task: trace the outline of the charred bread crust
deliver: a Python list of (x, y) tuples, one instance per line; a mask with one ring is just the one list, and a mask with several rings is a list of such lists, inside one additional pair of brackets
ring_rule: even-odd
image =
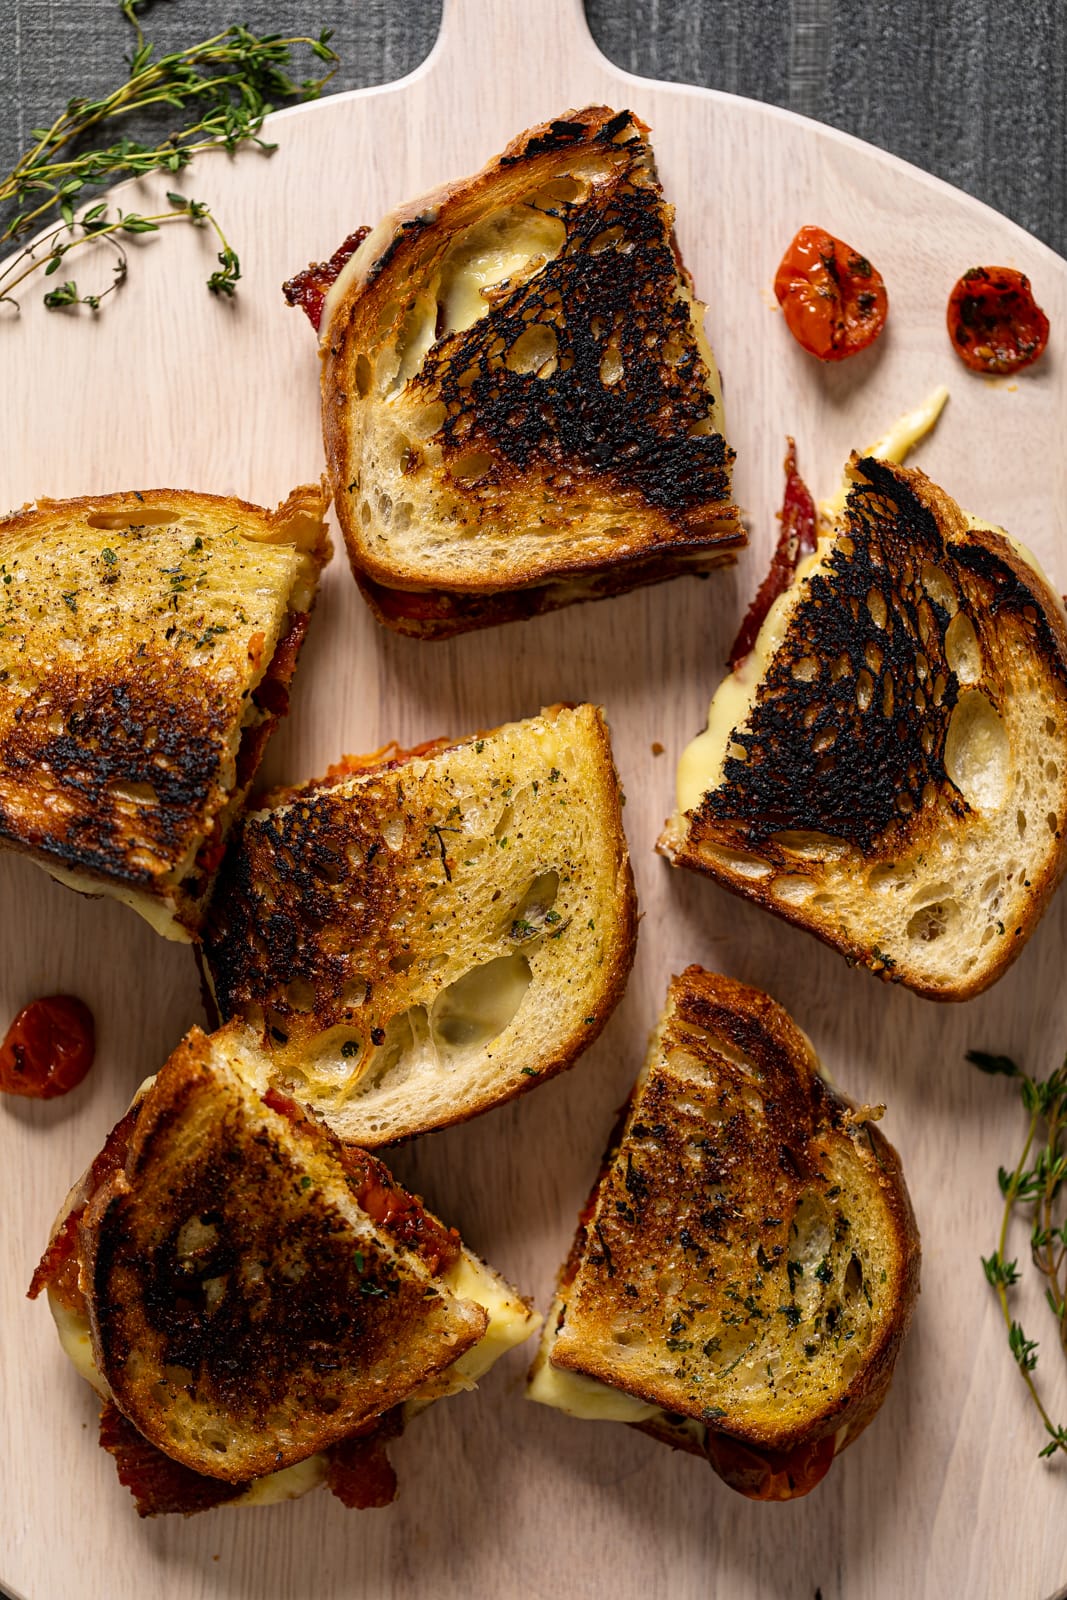
[[(288, 1091), (310, 1104), (341, 1136), (371, 1148), (465, 1120), (529, 1090), (569, 1067), (598, 1036), (623, 993), (635, 952), (637, 911), (618, 782), (603, 713), (589, 705), (549, 707), (539, 715), (418, 756), (281, 793), (277, 806), (248, 814), (238, 825), (217, 886), (205, 932), (206, 958), (218, 1010), (260, 1029), (273, 1074)], [(500, 1018), (501, 1027), (468, 1055), (444, 1042), (435, 1070), (412, 1079), (410, 1090), (392, 1085), (428, 1029), (435, 1051), (442, 1036), (439, 1014), (471, 972), (491, 974), (499, 962), (528, 984), (529, 1007)], [(344, 1078), (316, 1076), (320, 1047), (329, 1047)]]
[[(781, 1007), (757, 990), (692, 966), (671, 983), (667, 1014), (591, 1203), (587, 1206), (559, 1286), (564, 1306), (551, 1349), (552, 1362), (662, 1407), (666, 1416), (639, 1425), (658, 1439), (713, 1458), (683, 1421), (690, 1417), (714, 1435), (765, 1451), (791, 1452), (833, 1435), (840, 1450), (865, 1428), (883, 1401), (919, 1289), (920, 1241), (897, 1153), (868, 1118), (823, 1082), (810, 1043)], [(764, 1335), (773, 1343), (778, 1370), (764, 1382), (761, 1347)], [(751, 1384), (729, 1384), (735, 1367), (751, 1362)], [(868, 1257), (881, 1260), (886, 1282), (871, 1281)], [(814, 1262), (804, 1253), (811, 1238), (827, 1252)]]
[(92, 1196), (80, 1224), (79, 1243), (95, 1361), (120, 1410), (149, 1442), (197, 1473), (242, 1483), (307, 1458), (396, 1405), (478, 1341), (488, 1321), (483, 1307), (453, 1297), (411, 1250), (399, 1251), (357, 1205), (337, 1143), (325, 1131), (272, 1109), (232, 1071), (211, 1058), (217, 1044), (194, 1029), (166, 1064), (139, 1107), (125, 1162)]
[[(248, 781), (286, 696), (307, 615), (289, 608), (272, 642), (254, 620), (241, 635), (241, 622), (211, 596), (197, 596), (201, 569), (239, 591), (243, 565), (257, 546), (289, 546), (300, 562), (267, 561), (262, 582), (275, 586), (262, 608), (261, 624), (284, 593), (288, 604), (298, 584), (312, 588), (329, 553), (323, 491), (308, 485), (271, 513), (239, 499), (162, 490), (41, 501), (0, 521), (0, 563), (6, 580), (0, 631), (0, 841), (92, 887), (109, 886), (165, 901), (186, 933), (195, 932), (212, 854), (219, 855), (231, 803)], [(276, 649), (286, 656), (275, 689), (275, 709), (256, 710), (260, 725), (242, 734), (246, 713), (270, 676)]]
[[(679, 552), (697, 572), (728, 561), (746, 538), (729, 495), (732, 452), (712, 422), (715, 381), (693, 327), (687, 275), (678, 260), (670, 210), (659, 189), (645, 125), (629, 113), (591, 106), (529, 131), (474, 177), (445, 187), (404, 207), (372, 235), (330, 295), (322, 326), (324, 440), (340, 520), (355, 575), (365, 585), (476, 597), (619, 570), (618, 589), (674, 576)], [(561, 227), (561, 246), (533, 271), (509, 280), (473, 324), (436, 337), (402, 385), (401, 408), (376, 396), (373, 365), (381, 348), (404, 341), (404, 323), (423, 280), (443, 262), (450, 246), (492, 215), (532, 200)], [(438, 424), (411, 431), (398, 484), (430, 476), (425, 498), (445, 529), (465, 528), (465, 540), (509, 529), (509, 559), (501, 562), (402, 552), (394, 535), (392, 501), (383, 510), (354, 434), (354, 410), (387, 404)], [(523, 351), (536, 329), (555, 351), (537, 371), (505, 353)], [(489, 624), (456, 605), (449, 631)], [(519, 548), (510, 531), (537, 526), (538, 537)], [(552, 184), (573, 184), (577, 198), (546, 194)], [(601, 377), (607, 348), (618, 357), (618, 372)], [(484, 453), (486, 466), (472, 478), (467, 464)], [(418, 626), (402, 630), (431, 637), (444, 629)], [(603, 527), (583, 504), (591, 498)]]
[[(998, 531), (971, 524), (954, 501), (920, 471), (853, 456), (845, 519), (826, 571), (814, 574), (762, 679), (750, 717), (731, 737), (744, 754), (728, 754), (721, 781), (693, 810), (670, 820), (657, 846), (675, 865), (689, 867), (823, 940), (851, 962), (934, 1000), (968, 1000), (996, 981), (1019, 954), (1067, 868), (1067, 622), (1062, 605), (1041, 574)], [(1007, 778), (1000, 810), (1018, 836), (999, 840), (949, 773), (946, 759), (956, 707), (974, 693), (985, 697), (1007, 735)], [(930, 902), (957, 902), (959, 881), (979, 869), (951, 863), (926, 869), (955, 837), (977, 843), (982, 828), (991, 840), (981, 878), (1017, 854), (1015, 881), (986, 910), (974, 909), (973, 938), (948, 970), (934, 971), (928, 959), (941, 930), (919, 916), (928, 882), (954, 880)], [(899, 877), (902, 864), (912, 864), (916, 929), (875, 938), (870, 927), (880, 898), (867, 889)], [(965, 669), (951, 635), (969, 622), (980, 667)], [(1038, 754), (1045, 771), (1030, 789)], [(825, 911), (809, 902), (821, 890)]]

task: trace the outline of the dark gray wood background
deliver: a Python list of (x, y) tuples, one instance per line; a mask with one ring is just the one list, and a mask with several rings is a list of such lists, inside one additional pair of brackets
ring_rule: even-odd
[[(1067, 2), (1061, 0), (723, 0), (587, 0), (588, 21), (598, 45), (612, 61), (640, 75), (707, 86), (789, 107), (882, 146), (976, 195), (1067, 256)], [(343, 89), (389, 81), (413, 69), (430, 50), (440, 21), (440, 0), (152, 0), (141, 9), (145, 29), (159, 49), (180, 47), (239, 20), (258, 30), (300, 34), (330, 26), (342, 63), (331, 87)], [(109, 88), (119, 79), (130, 33), (115, 0), (4, 0), (0, 13), (0, 173), (10, 168), (34, 127), (47, 122), (72, 94)], [(537, 5), (537, 0), (499, 0), (502, 10), (510, 4)], [(551, 63), (531, 64), (548, 78)]]

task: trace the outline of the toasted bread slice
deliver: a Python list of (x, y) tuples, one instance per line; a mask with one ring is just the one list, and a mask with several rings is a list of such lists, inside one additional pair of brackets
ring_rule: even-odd
[(629, 113), (593, 106), (530, 130), (475, 176), (406, 205), (369, 233), (328, 290), (321, 319), (324, 438), (339, 516), (353, 569), (382, 620), (405, 631), (437, 637), (721, 564), (745, 538), (729, 489), (732, 454), (724, 439), (718, 374), (672, 233), (673, 214), (658, 185), (646, 126)]
[(465, 1119), (527, 1090), (570, 1065), (599, 1033), (621, 995), (633, 958), (637, 911), (607, 728), (597, 707), (559, 707), (431, 753), (402, 756), (276, 796), (273, 804), (242, 818), (220, 877), (205, 931), (204, 955), (221, 1016), (240, 1016), (261, 1031), (275, 1079), (344, 1137), (369, 1148)]
[(146, 1439), (195, 1472), (236, 1483), (284, 1468), (339, 1440), (417, 1391), (481, 1338), (488, 1322), (484, 1308), (451, 1294), (417, 1250), (394, 1239), (366, 1210), (346, 1154), (319, 1126), (266, 1104), (249, 1077), (241, 1032), (233, 1029), (209, 1039), (194, 1031), (167, 1062), (140, 1106), (123, 1167), (96, 1191), (81, 1224), (83, 1264), (95, 1362), (118, 1407)]
[(814, 1487), (837, 1452), (865, 1427), (885, 1396), (918, 1289), (919, 1241), (898, 1157), (871, 1122), (881, 1111), (856, 1110), (823, 1082), (811, 1044), (780, 1006), (758, 991), (694, 966), (674, 980), (651, 1050), (578, 1231), (532, 1377), (531, 1397), (582, 1415), (631, 1421), (666, 1441), (704, 1455), (730, 1485), (756, 1498), (788, 1498)]
[(690, 745), (679, 770), (679, 804), (658, 845), (674, 864), (696, 869), (822, 938), (850, 961), (934, 999), (966, 999), (993, 983), (1021, 950), (1067, 866), (1067, 621), (1062, 604), (1030, 554), (1001, 530), (970, 517), (920, 471), (854, 456), (844, 514), (767, 617), (752, 654), (713, 700), (708, 731)]
[(0, 522), (0, 841), (26, 852), (55, 876), (83, 892), (109, 894), (130, 903), (168, 937), (189, 939), (196, 931), (230, 818), (251, 782), (273, 724), (287, 706), (288, 687), (329, 546), (323, 519), (327, 503), (318, 487), (303, 487), (273, 513), (234, 499), (163, 490), (41, 502)]
[(881, 1109), (855, 1109), (823, 1081), (811, 1043), (783, 1009), (758, 990), (691, 966), (671, 983), (663, 1017), (576, 1234), (532, 1375), (530, 1396), (581, 1416), (627, 1421), (707, 1458), (730, 1485), (758, 1499), (786, 1499), (808, 1491), (881, 1406), (918, 1291), (919, 1238), (896, 1152), (872, 1124)]
[[(257, 1041), (233, 1025), (207, 1039), (194, 1028), (157, 1080), (149, 1078), (63, 1206), (30, 1287), (31, 1299), (46, 1289), (63, 1350), (103, 1400), (100, 1437), (143, 1516), (291, 1500), (325, 1483), (346, 1506), (385, 1505), (397, 1490), (385, 1447), (411, 1419), (439, 1398), (474, 1387), (501, 1356), (535, 1332), (540, 1320), (526, 1300), (398, 1185), (378, 1159), (339, 1142), (291, 1101), (269, 1089)], [(330, 1443), (342, 1397), (351, 1410), (361, 1391), (383, 1409)], [(340, 1271), (331, 1283), (320, 1271), (340, 1252)], [(117, 1392), (143, 1424), (144, 1432), (114, 1404)]]

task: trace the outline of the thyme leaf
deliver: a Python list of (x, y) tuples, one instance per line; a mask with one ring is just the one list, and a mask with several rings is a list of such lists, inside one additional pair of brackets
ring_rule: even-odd
[(971, 1050), (966, 1059), (986, 1075), (1002, 1075), (1016, 1080), (1028, 1123), (1023, 1149), (1013, 1169), (999, 1167), (996, 1181), (1004, 1203), (997, 1245), (990, 1257), (981, 1257), (984, 1274), (997, 1296), (1007, 1332), (1009, 1349), (1049, 1438), (1038, 1455), (1046, 1460), (1061, 1452), (1067, 1456), (1067, 1428), (1052, 1422), (1033, 1378), (1039, 1359), (1039, 1340), (1029, 1338), (1012, 1313), (1008, 1292), (1022, 1279), (1017, 1260), (1007, 1258), (1006, 1247), (1012, 1217), (1020, 1208), (1028, 1215), (1031, 1262), (1046, 1281), (1045, 1301), (1054, 1319), (1060, 1349), (1067, 1355), (1067, 1223), (1061, 1198), (1067, 1170), (1067, 1061), (1046, 1079), (1033, 1079), (1009, 1057)]
[[(0, 250), (46, 230), (0, 268), (0, 303), (19, 304), (14, 293), (33, 274), (55, 275), (71, 252), (93, 242), (107, 244), (116, 255), (111, 283), (105, 288), (83, 294), (73, 278), (47, 290), (43, 303), (54, 309), (84, 305), (93, 310), (126, 279), (128, 260), (124, 242), (132, 236), (158, 233), (164, 224), (176, 221), (212, 228), (218, 239), (218, 267), (206, 280), (210, 291), (231, 298), (241, 275), (240, 261), (207, 202), (168, 191), (169, 211), (149, 216), (126, 212), (93, 198), (93, 191), (125, 178), (160, 172), (179, 174), (199, 155), (220, 149), (232, 154), (246, 144), (268, 154), (276, 147), (261, 137), (264, 120), (278, 102), (316, 98), (335, 71), (329, 29), (315, 36), (262, 35), (236, 24), (210, 38), (155, 58), (153, 44), (145, 38), (137, 11), (146, 0), (119, 0), (120, 10), (136, 35), (125, 82), (101, 96), (74, 96), (48, 126), (31, 130), (32, 143), (0, 182)], [(123, 131), (124, 118), (150, 111), (177, 111), (179, 124), (154, 144), (138, 142)], [(306, 51), (329, 69), (319, 77), (294, 78), (289, 72), (296, 51)]]

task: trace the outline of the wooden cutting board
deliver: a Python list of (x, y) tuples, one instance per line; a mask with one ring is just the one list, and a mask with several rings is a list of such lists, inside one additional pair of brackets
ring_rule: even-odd
[[(1017, 964), (991, 994), (964, 1006), (938, 1006), (877, 983), (803, 935), (654, 857), (651, 846), (670, 807), (675, 757), (701, 723), (725, 653), (775, 536), (785, 432), (795, 433), (802, 470), (818, 494), (833, 489), (845, 456), (942, 381), (953, 390), (947, 414), (915, 459), (968, 506), (1014, 530), (1067, 588), (1064, 332), (1067, 327), (1067, 263), (984, 206), (877, 150), (766, 105), (628, 76), (597, 54), (577, 0), (525, 6), (450, 0), (437, 49), (407, 80), (279, 114), (276, 155), (205, 158), (182, 188), (212, 203), (241, 252), (246, 277), (232, 306), (206, 294), (213, 239), (180, 227), (139, 246), (128, 286), (98, 316), (46, 314), (34, 293), (0, 328), (5, 404), (0, 503), (150, 485), (187, 487), (273, 502), (321, 470), (315, 344), (307, 324), (279, 296), (282, 279), (397, 202), (478, 166), (523, 127), (591, 101), (631, 107), (651, 124), (662, 177), (725, 376), (729, 431), (753, 540), (736, 570), (433, 646), (392, 637), (372, 623), (340, 556), (330, 570), (298, 676), (292, 715), (271, 750), (266, 777), (300, 779), (345, 752), (490, 726), (561, 698), (601, 700), (611, 720), (644, 919), (634, 977), (608, 1032), (571, 1074), (512, 1106), (398, 1153), (397, 1171), (542, 1306), (671, 974), (693, 960), (763, 986), (798, 1017), (840, 1085), (860, 1100), (888, 1102), (885, 1130), (901, 1150), (924, 1240), (923, 1295), (883, 1414), (809, 1499), (783, 1506), (746, 1503), (702, 1466), (618, 1425), (584, 1424), (523, 1402), (524, 1352), (497, 1367), (479, 1392), (433, 1408), (395, 1449), (402, 1499), (388, 1512), (348, 1513), (324, 1491), (282, 1508), (141, 1523), (95, 1438), (93, 1398), (59, 1353), (46, 1308), (22, 1297), (56, 1208), (141, 1080), (201, 1015), (192, 958), (117, 905), (74, 897), (21, 858), (0, 858), (0, 1018), (37, 993), (77, 990), (98, 1016), (100, 1055), (88, 1085), (65, 1101), (0, 1107), (0, 1460), (0, 1580), (24, 1600), (129, 1600), (149, 1594), (176, 1600), (338, 1600), (425, 1596), (796, 1597), (1045, 1596), (1067, 1578), (1067, 1480), (1035, 1459), (1041, 1442), (980, 1266), (1000, 1220), (995, 1168), (1016, 1154), (1023, 1122), (1010, 1084), (981, 1078), (962, 1060), (970, 1045), (1008, 1051), (1045, 1074), (1067, 1044), (1063, 975), (1067, 895), (1060, 895)], [(816, 220), (873, 256), (890, 286), (891, 326), (874, 350), (835, 369), (819, 368), (788, 337), (769, 290), (776, 262), (796, 227)], [(1054, 348), (1016, 382), (970, 376), (951, 354), (942, 319), (951, 282), (978, 261), (1025, 269), (1052, 321)], [(1067, 1374), (1043, 1307), (1029, 1314), (1054, 1415), (1067, 1415)], [(148, 210), (163, 183), (127, 187), (125, 205)]]

